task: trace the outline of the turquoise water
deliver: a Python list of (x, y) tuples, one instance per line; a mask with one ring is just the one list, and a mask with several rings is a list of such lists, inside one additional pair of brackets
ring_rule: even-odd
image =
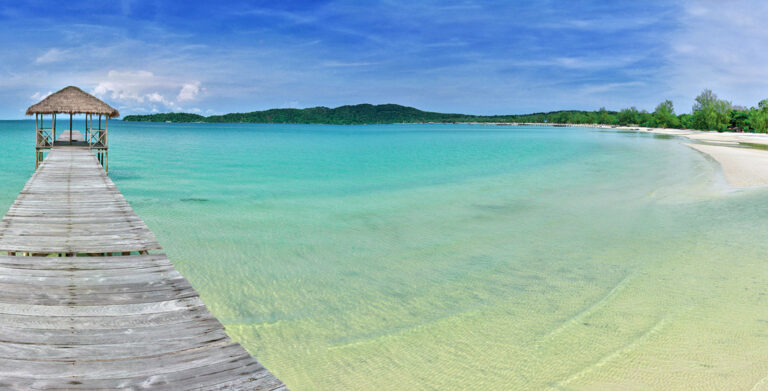
[[(110, 176), (227, 330), (266, 366), (295, 390), (338, 389), (746, 389), (768, 383), (768, 241), (766, 189), (732, 190), (725, 185), (717, 165), (676, 139), (582, 128), (535, 128), (469, 125), (411, 125), (355, 126), (217, 124), (144, 124), (115, 122), (110, 124)], [(0, 209), (7, 209), (34, 168), (33, 122), (0, 121)]]

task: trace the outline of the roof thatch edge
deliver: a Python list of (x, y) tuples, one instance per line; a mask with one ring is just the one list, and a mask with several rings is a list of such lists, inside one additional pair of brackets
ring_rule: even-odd
[(119, 111), (106, 103), (74, 86), (69, 86), (48, 96), (41, 101), (29, 107), (26, 111), (26, 115), (41, 114), (92, 114), (105, 115), (109, 117), (120, 117)]

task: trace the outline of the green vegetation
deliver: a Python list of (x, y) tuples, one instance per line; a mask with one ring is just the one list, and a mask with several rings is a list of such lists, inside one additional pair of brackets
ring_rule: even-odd
[(179, 113), (170, 113), (143, 115), (130, 115), (123, 118), (125, 121), (170, 122), (256, 123), (336, 124), (381, 124), (404, 123), (447, 123), (470, 122), (503, 123), (519, 122), (542, 123), (575, 123), (579, 124), (612, 123), (618, 113), (602, 108), (596, 112), (580, 111), (560, 111), (519, 115), (506, 115), (484, 116), (428, 112), (409, 107), (392, 104), (378, 105), (360, 104), (335, 108), (319, 107), (303, 109), (275, 109), (245, 113), (234, 113), (205, 117), (197, 114)]
[(303, 109), (275, 109), (245, 113), (234, 113), (205, 117), (197, 114), (179, 113), (171, 113), (144, 115), (130, 115), (123, 118), (124, 121), (175, 122), (251, 123), (286, 123), (309, 124), (381, 124), (404, 123), (447, 123), (470, 122), (507, 123), (516, 122), (555, 123), (571, 123), (588, 124), (609, 121), (616, 116), (616, 112), (608, 111), (603, 108), (596, 112), (578, 111), (561, 111), (520, 115), (507, 115), (485, 116), (458, 114), (449, 114), (423, 111), (415, 108), (392, 104), (377, 105), (360, 104), (343, 106), (336, 108), (318, 107)]
[(311, 124), (378, 124), (403, 123), (476, 121), (475, 116), (469, 116), (458, 114), (446, 114), (422, 111), (414, 108), (391, 104), (381, 105), (360, 104), (352, 106), (343, 106), (332, 109), (325, 107), (318, 107), (303, 109), (275, 109), (245, 113), (234, 113), (205, 117), (193, 114), (177, 113), (125, 116), (124, 121), (184, 122), (247, 123), (288, 123)]
[(751, 129), (757, 132), (765, 132), (768, 128), (768, 100), (763, 100), (759, 103), (758, 108), (751, 108), (747, 116), (747, 123)]
[(658, 127), (671, 128), (676, 128), (680, 126), (680, 122), (679, 118), (675, 115), (673, 103), (669, 100), (666, 100), (658, 105), (657, 106), (653, 114), (653, 117)]
[(758, 106), (748, 109), (735, 107), (728, 101), (719, 99), (716, 94), (707, 89), (697, 97), (691, 113), (676, 114), (672, 100), (666, 100), (658, 104), (652, 113), (632, 107), (616, 112), (601, 108), (596, 111), (561, 111), (516, 115), (503, 115), (483, 116), (459, 114), (450, 114), (422, 111), (415, 108), (392, 104), (378, 105), (363, 104), (342, 106), (337, 108), (318, 107), (303, 109), (275, 109), (245, 113), (233, 113), (222, 115), (205, 116), (186, 113), (171, 113), (144, 115), (130, 115), (123, 118), (124, 121), (181, 122), (330, 124), (381, 124), (404, 123), (451, 123), (468, 122), (491, 123), (541, 123), (564, 124), (594, 124), (699, 129), (699, 130), (764, 132), (768, 131), (768, 100), (760, 101)]
[(724, 131), (728, 128), (732, 106), (730, 102), (718, 99), (716, 95), (710, 90), (706, 89), (696, 98), (696, 102), (693, 107), (693, 126), (695, 129)]
[(131, 121), (154, 122), (205, 122), (206, 117), (197, 114), (183, 113), (159, 113), (161, 114), (139, 115), (131, 115), (123, 117), (123, 121)]

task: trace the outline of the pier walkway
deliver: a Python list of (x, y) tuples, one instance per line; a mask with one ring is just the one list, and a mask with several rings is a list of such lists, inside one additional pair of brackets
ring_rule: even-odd
[(0, 223), (0, 255), (0, 278), (0, 389), (160, 389), (175, 390), (198, 389), (285, 390), (285, 386), (238, 344), (230, 340), (221, 323), (212, 316), (187, 280), (177, 272), (165, 255), (149, 253), (161, 249), (153, 234), (131, 208), (104, 171), (91, 150), (78, 147), (53, 147)]
[(53, 145), (61, 144), (78, 143), (85, 143), (86, 141), (81, 131), (75, 130), (70, 131), (66, 129), (65, 131), (61, 131), (55, 141), (57, 142)]

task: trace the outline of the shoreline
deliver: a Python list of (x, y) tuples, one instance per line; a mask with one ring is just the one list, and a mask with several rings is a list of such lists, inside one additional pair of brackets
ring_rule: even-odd
[(687, 129), (653, 128), (621, 126), (616, 127), (603, 125), (598, 125), (597, 128), (623, 130), (682, 137), (686, 138), (692, 142), (685, 145), (711, 158), (719, 164), (727, 182), (731, 187), (742, 188), (764, 186), (768, 185), (768, 134), (703, 131)]
[(720, 167), (729, 186), (736, 188), (744, 188), (764, 186), (768, 185), (768, 134), (706, 131), (690, 129), (658, 128), (596, 124), (567, 124), (545, 123), (482, 123), (478, 122), (469, 124), (524, 126), (581, 127), (655, 134), (669, 136), (684, 137), (691, 141), (685, 145), (698, 152), (714, 160)]

